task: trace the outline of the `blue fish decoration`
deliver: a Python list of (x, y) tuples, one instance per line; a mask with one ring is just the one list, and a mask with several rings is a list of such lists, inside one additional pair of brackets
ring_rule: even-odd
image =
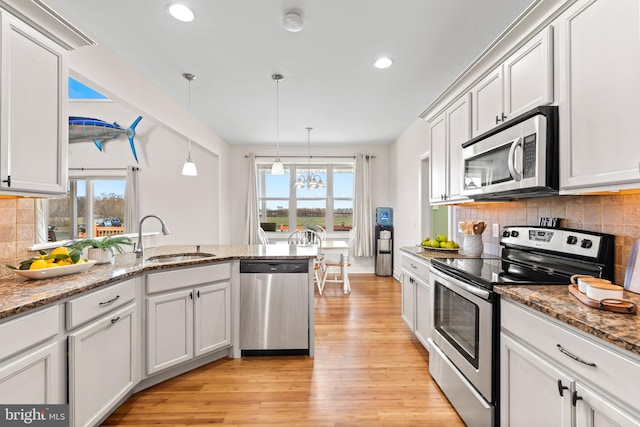
[(109, 139), (115, 139), (122, 135), (126, 135), (129, 140), (131, 150), (137, 163), (139, 164), (134, 142), (135, 129), (143, 116), (139, 116), (128, 129), (122, 127), (115, 122), (112, 124), (98, 119), (85, 117), (69, 116), (69, 142), (83, 142), (92, 141), (101, 152), (102, 150), (102, 141)]

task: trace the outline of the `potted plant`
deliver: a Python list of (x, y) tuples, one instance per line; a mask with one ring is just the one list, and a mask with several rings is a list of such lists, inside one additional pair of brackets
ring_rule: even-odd
[(103, 238), (85, 239), (75, 242), (69, 247), (72, 249), (82, 250), (87, 248), (87, 258), (90, 259), (96, 260), (98, 264), (113, 262), (115, 251), (119, 253), (124, 253), (123, 245), (132, 245), (133, 243), (129, 237), (123, 236), (108, 236)]

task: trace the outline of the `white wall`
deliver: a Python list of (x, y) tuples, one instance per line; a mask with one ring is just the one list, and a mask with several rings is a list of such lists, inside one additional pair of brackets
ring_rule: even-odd
[(428, 151), (428, 127), (426, 121), (422, 119), (416, 119), (398, 138), (390, 147), (392, 168), (391, 176), (393, 200), (392, 205), (394, 209), (394, 231), (395, 235), (394, 250), (394, 275), (398, 276), (400, 272), (400, 263), (399, 248), (403, 246), (413, 246), (421, 241), (421, 213), (429, 214), (428, 205), (428, 200), (421, 201), (421, 190), (420, 175), (421, 159)]
[[(173, 244), (213, 244), (219, 242), (219, 229), (215, 220), (219, 215), (220, 207), (216, 196), (218, 179), (218, 156), (196, 145), (192, 145), (192, 158), (198, 167), (198, 177), (181, 176), (182, 166), (187, 156), (188, 146), (187, 140), (150, 121), (143, 117), (136, 129), (135, 142), (139, 165), (135, 161), (131, 152), (128, 139), (124, 136), (103, 142), (103, 152), (99, 151), (92, 142), (70, 143), (69, 148), (69, 168), (124, 168), (128, 165), (140, 166), (139, 179), (139, 195), (140, 217), (149, 214), (156, 214), (165, 221), (171, 232), (169, 236), (158, 236), (157, 241), (158, 245)], [(117, 121), (122, 127), (128, 127), (139, 114), (113, 101), (69, 101), (69, 115), (93, 117), (110, 122)], [(144, 231), (160, 231), (160, 224), (156, 219), (149, 219), (143, 226)], [(82, 171), (83, 175), (107, 176), (120, 173), (123, 177), (127, 172), (98, 171)], [(79, 173), (71, 170), (70, 176)]]
[[(140, 206), (140, 215), (165, 211), (173, 233), (157, 243), (229, 243), (231, 238), (229, 178), (232, 174), (229, 164), (230, 145), (212, 131), (106, 47), (98, 45), (84, 47), (71, 52), (69, 62), (71, 75), (106, 95), (120, 106), (130, 111), (117, 121), (123, 126), (128, 126), (129, 115), (145, 117), (138, 128), (137, 142), (140, 146), (140, 157), (144, 158), (143, 171), (146, 175), (141, 180), (141, 187), (145, 187), (144, 197)], [(186, 158), (186, 142), (190, 136), (192, 140), (192, 156), (198, 167), (199, 176), (189, 181), (180, 175), (179, 167)], [(123, 154), (122, 159), (132, 160), (130, 153)], [(106, 111), (104, 116), (98, 118), (111, 121)], [(201, 225), (206, 222), (206, 231), (200, 230)], [(78, 111), (78, 115), (89, 115), (84, 111)]]
[[(243, 243), (246, 212), (248, 178), (248, 160), (244, 156), (253, 153), (257, 156), (267, 156), (271, 158), (257, 159), (269, 163), (273, 161), (276, 149), (274, 145), (263, 146), (240, 146), (232, 148), (231, 163), (230, 167), (233, 175), (229, 190), (233, 196), (230, 215), (231, 215), (232, 243)], [(355, 156), (358, 152), (375, 156), (373, 167), (373, 181), (372, 202), (374, 210), (379, 206), (391, 206), (392, 201), (390, 175), (389, 146), (371, 145), (345, 146), (311, 146), (312, 156), (334, 155)], [(355, 273), (374, 273), (373, 257), (355, 259), (350, 270)], [(280, 156), (292, 155), (306, 158), (308, 150), (307, 145), (280, 145)], [(289, 159), (282, 159), (286, 163)], [(332, 237), (331, 232), (328, 237)]]

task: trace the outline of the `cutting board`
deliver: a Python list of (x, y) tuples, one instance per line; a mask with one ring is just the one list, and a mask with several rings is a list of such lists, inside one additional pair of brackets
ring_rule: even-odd
[(630, 253), (629, 258), (626, 269), (625, 276), (624, 285), (624, 289), (640, 294), (640, 240), (637, 240), (633, 245)]

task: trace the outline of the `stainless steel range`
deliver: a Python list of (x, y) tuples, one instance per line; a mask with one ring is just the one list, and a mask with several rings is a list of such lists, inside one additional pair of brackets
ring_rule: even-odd
[(549, 284), (568, 285), (573, 274), (584, 274), (611, 279), (613, 275), (614, 235), (569, 229), (549, 228), (534, 226), (512, 226), (504, 228), (500, 243), (503, 255), (499, 258), (459, 258), (433, 259), (431, 263), (430, 286), (433, 320), (430, 340), (431, 348), (429, 363), (430, 373), (467, 425), (494, 427), (498, 425), (499, 356), (499, 313), (498, 296), (493, 289), (494, 284), (501, 283), (524, 284)]

